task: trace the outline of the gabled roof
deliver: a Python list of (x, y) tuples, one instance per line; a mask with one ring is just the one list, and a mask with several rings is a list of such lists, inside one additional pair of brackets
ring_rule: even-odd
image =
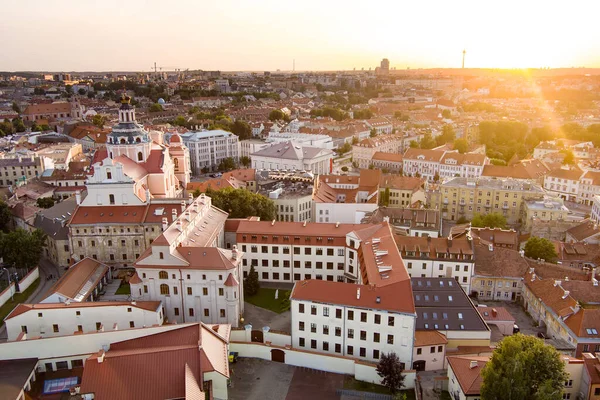
[(89, 297), (100, 280), (110, 268), (96, 260), (86, 257), (69, 268), (67, 272), (49, 289), (44, 298), (47, 298), (54, 294), (59, 294), (70, 300), (78, 302), (83, 302)]
[(433, 330), (426, 331), (424, 330), (415, 330), (415, 336), (414, 347), (421, 347), (426, 346), (447, 344), (448, 342), (447, 337), (437, 331)]
[(576, 241), (583, 241), (586, 239), (596, 235), (600, 233), (600, 228), (597, 223), (589, 219), (585, 219), (582, 223), (571, 228), (566, 231), (566, 233), (573, 237)]
[[(186, 392), (198, 393), (193, 381), (200, 387), (207, 372), (216, 372), (228, 379), (229, 375), (227, 347), (229, 332), (229, 328), (221, 329), (220, 325), (207, 325), (203, 323), (198, 323), (165, 332), (111, 344), (110, 349), (103, 355), (102, 351), (88, 358), (81, 382), (81, 394), (94, 393), (96, 400), (105, 400), (135, 398), (142, 398), (146, 400), (159, 400), (181, 398), (186, 398)], [(219, 332), (223, 332), (228, 337), (223, 337)]]
[[(483, 368), (490, 359), (487, 357), (448, 356), (447, 360), (458, 381), (462, 391), (466, 395), (479, 395), (483, 379), (481, 375), (481, 372)], [(477, 366), (471, 367), (471, 361), (475, 362)]]
[(404, 160), (415, 160), (433, 162), (440, 162), (445, 154), (445, 151), (425, 149), (409, 148), (404, 154)]
[[(130, 307), (137, 308), (149, 311), (158, 311), (161, 305), (161, 301), (137, 301), (133, 302), (119, 301), (95, 301), (93, 302), (83, 302), (61, 303), (45, 303), (27, 304), (23, 303), (16, 306), (6, 318), (9, 319), (30, 311), (60, 309), (74, 309), (95, 307)], [(107, 308), (106, 312), (111, 312), (110, 308)]]

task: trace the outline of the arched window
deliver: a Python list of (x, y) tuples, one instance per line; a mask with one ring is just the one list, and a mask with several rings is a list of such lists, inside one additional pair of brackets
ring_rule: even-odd
[[(165, 271), (160, 271), (159, 274), (159, 279), (168, 279), (168, 273)], [(160, 254), (162, 259), (162, 254), (163, 254), (162, 251)]]
[(112, 174), (110, 170), (108, 168), (106, 171), (107, 179), (112, 179)]
[(141, 141), (141, 140), (138, 136), (136, 139), (136, 143), (140, 143)]
[(114, 194), (109, 194), (109, 204), (114, 205), (115, 203), (115, 198)]
[(169, 295), (169, 286), (165, 284), (161, 284), (160, 287), (160, 294), (163, 295)]
[(138, 161), (143, 161), (143, 156), (142, 152), (138, 152)]
[(126, 139), (125, 138), (121, 138), (120, 140), (120, 144), (126, 144)]
[[(162, 259), (164, 259), (164, 255), (163, 252), (160, 252), (159, 254), (159, 258)], [(166, 280), (166, 277), (165, 278)]]
[(179, 160), (176, 158), (174, 158), (174, 167), (176, 171), (179, 169)]

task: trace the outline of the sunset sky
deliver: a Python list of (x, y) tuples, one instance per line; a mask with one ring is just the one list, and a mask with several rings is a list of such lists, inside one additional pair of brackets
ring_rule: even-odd
[(381, 1), (377, 2), (325, 0), (278, 1), (272, 0), (161, 0), (106, 0), (102, 1), (46, 0), (3, 1), (0, 28), (0, 71), (27, 70), (69, 71), (96, 70), (126, 70), (149, 71), (154, 62), (166, 69), (243, 70), (292, 70), (292, 59), (296, 59), (296, 70), (343, 70), (375, 67), (386, 56), (395, 68), (460, 67), (463, 48), (467, 50), (466, 66), (506, 68), (536, 67), (600, 67), (600, 34), (596, 21), (600, 12), (600, 2), (591, 0), (566, 2), (557, 0), (453, 1)]

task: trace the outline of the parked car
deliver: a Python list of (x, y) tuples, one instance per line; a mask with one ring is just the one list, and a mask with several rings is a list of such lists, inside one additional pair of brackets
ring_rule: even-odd
[(519, 333), (520, 331), (520, 329), (518, 325), (516, 324), (514, 324), (513, 327), (513, 334)]
[(547, 339), (547, 335), (543, 332), (538, 332), (537, 336), (542, 339)]

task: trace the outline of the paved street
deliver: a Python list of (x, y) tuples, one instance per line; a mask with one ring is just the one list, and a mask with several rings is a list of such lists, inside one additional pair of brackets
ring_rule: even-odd
[(291, 313), (288, 311), (278, 314), (274, 312), (251, 304), (246, 302), (244, 305), (245, 309), (244, 316), (244, 325), (251, 324), (254, 330), (259, 330), (268, 325), (272, 330), (276, 330), (290, 332), (291, 326)]

